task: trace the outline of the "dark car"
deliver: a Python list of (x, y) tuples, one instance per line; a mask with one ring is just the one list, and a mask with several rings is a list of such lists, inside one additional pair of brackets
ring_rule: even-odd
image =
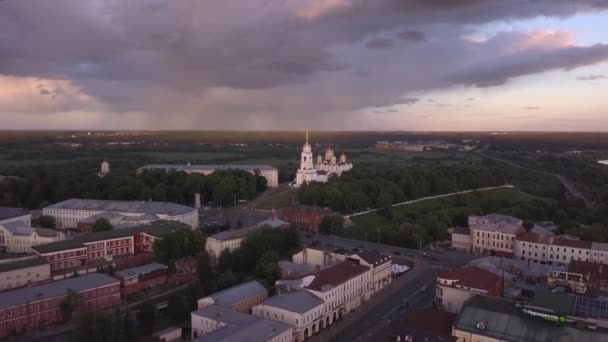
[(397, 255), (401, 255), (403, 254), (399, 251), (393, 251), (393, 254)]

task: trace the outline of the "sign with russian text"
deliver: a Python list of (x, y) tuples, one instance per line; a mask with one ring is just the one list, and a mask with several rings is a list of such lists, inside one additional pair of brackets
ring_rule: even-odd
[(560, 316), (553, 314), (541, 312), (533, 310), (527, 308), (523, 308), (521, 313), (531, 316), (543, 319), (548, 321), (564, 323), (566, 320), (564, 316)]

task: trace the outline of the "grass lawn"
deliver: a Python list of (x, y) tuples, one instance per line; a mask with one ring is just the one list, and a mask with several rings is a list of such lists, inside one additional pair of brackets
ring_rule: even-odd
[(284, 207), (288, 205), (292, 202), (292, 198), (297, 198), (297, 189), (280, 189), (278, 193), (270, 194), (266, 198), (261, 198), (256, 205), (257, 208), (262, 209), (276, 209)]
[(397, 226), (404, 222), (415, 222), (429, 213), (439, 216), (450, 217), (460, 214), (464, 215), (475, 214), (503, 213), (518, 216), (518, 208), (523, 205), (533, 207), (534, 202), (553, 203), (554, 200), (530, 195), (515, 188), (504, 188), (437, 199), (432, 199), (392, 208), (393, 217), (390, 219), (376, 212), (351, 218), (353, 225), (342, 230), (342, 235), (346, 237), (363, 240), (367, 232), (368, 238), (375, 238), (378, 227)]

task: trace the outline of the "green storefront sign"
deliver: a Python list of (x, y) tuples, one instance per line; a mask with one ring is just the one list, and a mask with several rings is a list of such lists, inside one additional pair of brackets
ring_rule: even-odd
[(549, 321), (562, 323), (566, 321), (566, 320), (565, 316), (560, 316), (553, 314), (546, 313), (532, 310), (527, 308), (525, 308), (521, 310), (523, 314), (543, 319)]

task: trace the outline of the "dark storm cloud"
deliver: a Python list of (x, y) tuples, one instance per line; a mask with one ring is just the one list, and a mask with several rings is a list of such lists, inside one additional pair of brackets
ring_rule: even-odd
[(608, 76), (599, 74), (591, 74), (593, 75), (579, 76), (576, 79), (580, 81), (594, 81), (599, 80), (608, 79)]
[(392, 39), (386, 38), (375, 38), (370, 40), (366, 43), (366, 47), (369, 49), (380, 49), (389, 48), (393, 46), (393, 42)]
[[(187, 117), (199, 125), (212, 119), (223, 125), (238, 124), (245, 125), (265, 117), (270, 122), (295, 123), (303, 117), (310, 121), (341, 119), (344, 113), (362, 108), (387, 105), (386, 99), (398, 98), (409, 92), (437, 89), (456, 84), (490, 85), (503, 83), (509, 78), (550, 70), (591, 64), (606, 58), (605, 46), (534, 49), (504, 50), (524, 38), (518, 37), (485, 46), (473, 46), (459, 38), (470, 25), (543, 16), (563, 16), (605, 8), (608, 1), (509, 0), (382, 0), (304, 1), (230, 0), (218, 1), (118, 0), (96, 1), (64, 0), (0, 0), (0, 75), (8, 75), (69, 81), (84, 94), (94, 98), (113, 112), (141, 111), (162, 117), (166, 112), (183, 114), (170, 116), (172, 121)], [(427, 35), (434, 38), (425, 44), (394, 44), (386, 35), (405, 42), (426, 42)], [(59, 89), (44, 88), (53, 96), (63, 95)], [(454, 70), (458, 71), (447, 79), (442, 76)], [(450, 65), (445, 65), (445, 56), (450, 56)]]
[(578, 47), (572, 46), (553, 49), (540, 49), (517, 53), (489, 60), (484, 63), (468, 66), (452, 74), (448, 79), (453, 82), (481, 87), (494, 86), (503, 84), (510, 78), (557, 69), (563, 69), (568, 70), (583, 66), (599, 63), (608, 59), (608, 44), (597, 44), (590, 47)]
[(419, 31), (416, 31), (406, 30), (399, 33), (398, 33), (397, 37), (402, 40), (404, 41), (413, 42), (422, 42), (426, 41), (426, 36), (423, 32)]

